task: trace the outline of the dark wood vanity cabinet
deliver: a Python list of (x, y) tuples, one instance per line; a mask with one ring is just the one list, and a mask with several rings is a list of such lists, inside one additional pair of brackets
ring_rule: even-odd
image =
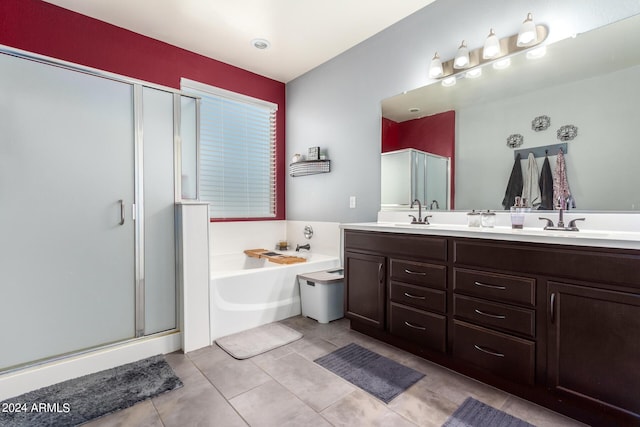
[(400, 259), (393, 258), (389, 259), (389, 316), (388, 329), (390, 334), (405, 339), (430, 350), (442, 353), (446, 352), (447, 328), (446, 315), (447, 303), (446, 305), (447, 269), (445, 265), (417, 262)]
[(640, 251), (481, 239), (345, 230), (346, 310), (353, 329), (358, 330), (592, 425), (640, 425)]
[(560, 394), (568, 394), (592, 401), (594, 405), (605, 406), (603, 410), (626, 411), (640, 415), (640, 294), (603, 289), (595, 287), (550, 281), (547, 288), (549, 304), (549, 320), (547, 374), (549, 387)]
[(386, 259), (382, 256), (359, 253), (355, 252), (345, 251), (344, 260), (346, 282), (350, 284), (345, 289), (345, 311), (346, 317), (379, 329), (384, 329), (386, 294), (385, 289)]
[(442, 353), (446, 352), (447, 333), (446, 303), (447, 266), (441, 263), (447, 260), (447, 238), (426, 238), (421, 236), (345, 231), (344, 246), (345, 272), (347, 284), (345, 294), (345, 313), (355, 327), (361, 326), (383, 330), (391, 335), (424, 348)]

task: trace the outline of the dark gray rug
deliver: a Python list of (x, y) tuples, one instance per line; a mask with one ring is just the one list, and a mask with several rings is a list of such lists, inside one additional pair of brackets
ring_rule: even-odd
[(183, 385), (161, 354), (149, 358), (49, 386), (0, 402), (0, 426), (6, 427), (29, 426), (74, 426), (113, 412), (129, 407), (140, 401), (153, 397), (161, 393), (176, 389)]
[(398, 395), (425, 376), (423, 374), (360, 346), (352, 343), (315, 360), (315, 362), (357, 386), (386, 403), (388, 403)]
[(536, 427), (531, 424), (472, 398), (468, 397), (445, 422), (442, 427)]

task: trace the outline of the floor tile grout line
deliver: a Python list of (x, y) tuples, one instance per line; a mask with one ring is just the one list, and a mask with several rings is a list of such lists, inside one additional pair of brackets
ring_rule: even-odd
[(191, 358), (187, 353), (183, 354), (188, 358), (190, 362), (200, 373), (204, 378), (220, 395), (231, 408), (242, 420), (246, 425), (250, 426), (249, 422), (242, 415), (231, 403), (222, 392), (207, 376), (200, 368)]

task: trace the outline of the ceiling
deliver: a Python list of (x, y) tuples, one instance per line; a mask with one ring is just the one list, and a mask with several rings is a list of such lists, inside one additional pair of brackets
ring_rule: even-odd
[[(45, 0), (53, 4), (247, 70), (286, 83), (345, 51), (436, 0), (187, 0)], [(256, 49), (251, 42), (257, 38), (268, 39), (270, 47), (264, 50)]]

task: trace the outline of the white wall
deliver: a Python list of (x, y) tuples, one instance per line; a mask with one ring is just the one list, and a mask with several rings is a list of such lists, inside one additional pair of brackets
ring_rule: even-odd
[[(556, 129), (563, 125), (572, 124), (578, 128), (578, 136), (568, 143), (568, 153), (565, 157), (569, 184), (578, 209), (595, 210), (640, 210), (640, 189), (637, 185), (637, 172), (632, 168), (620, 167), (620, 159), (640, 159), (640, 143), (628, 135), (638, 135), (636, 114), (640, 93), (640, 66), (611, 74), (555, 87), (500, 101), (457, 110), (456, 133), (456, 208), (461, 209), (503, 209), (501, 204), (514, 161), (514, 150), (506, 146), (507, 135), (518, 133), (524, 135), (524, 143), (519, 149), (557, 144)], [(545, 131), (537, 132), (531, 130), (531, 119), (543, 114), (551, 117), (551, 127)], [(548, 157), (554, 171), (557, 152)], [(526, 154), (522, 159), (523, 174), (526, 170)], [(537, 158), (540, 171), (544, 158)], [(611, 188), (611, 182), (617, 182), (616, 188)]]
[[(282, 240), (288, 241), (290, 250), (295, 250), (296, 245), (310, 244), (312, 252), (335, 256), (340, 256), (340, 236), (339, 223), (316, 221), (268, 221), (246, 222), (240, 221), (238, 222), (218, 222), (210, 223), (210, 255), (242, 252), (247, 249), (264, 249), (273, 250), (278, 242)], [(305, 225), (310, 225), (314, 232), (312, 239), (306, 239), (303, 234)]]
[[(295, 153), (305, 154), (310, 146), (320, 146), (332, 161), (332, 173), (287, 179), (287, 219), (342, 222), (375, 221), (380, 202), (380, 181), (381, 121), (380, 100), (431, 82), (427, 77), (428, 64), (434, 52), (438, 50), (442, 58), (452, 58), (461, 39), (469, 40), (471, 48), (479, 47), (492, 26), (502, 34), (514, 34), (528, 12), (532, 12), (536, 21), (550, 27), (549, 41), (561, 39), (571, 34), (589, 30), (640, 12), (640, 3), (636, 0), (536, 0), (438, 0), (400, 22), (333, 59), (287, 84), (287, 159)], [(349, 209), (349, 198), (354, 194), (357, 198), (357, 208)]]

